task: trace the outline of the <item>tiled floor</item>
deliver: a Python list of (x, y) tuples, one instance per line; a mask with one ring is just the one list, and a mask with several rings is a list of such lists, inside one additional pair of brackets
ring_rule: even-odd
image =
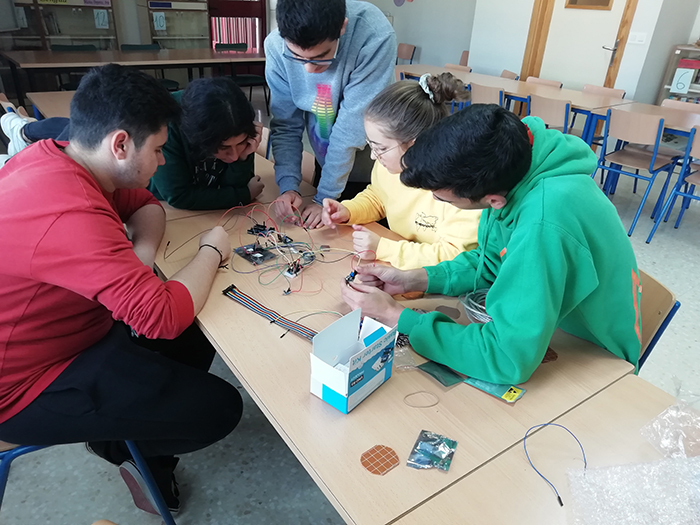
[[(182, 525), (275, 524), (303, 524), (342, 523), (341, 519), (243, 389), (245, 415), (240, 425), (227, 439), (202, 451), (184, 456), (178, 471), (184, 504), (177, 522)], [(82, 444), (52, 448), (21, 458), (14, 464), (0, 518), (2, 525), (54, 524), (59, 525), (88, 525), (100, 518), (110, 519), (121, 525), (157, 525), (161, 520), (137, 510), (132, 504), (127, 490), (116, 469), (87, 453)], [(683, 304), (679, 312), (640, 374), (645, 379), (674, 394), (676, 380), (687, 390), (700, 392), (700, 361), (697, 356), (698, 344), (697, 320), (700, 316), (700, 286), (693, 276), (700, 266), (700, 204), (692, 204), (680, 229), (675, 231), (670, 223), (661, 226), (651, 246), (644, 243), (652, 224), (648, 217), (657, 193), (653, 193), (632, 239), (640, 266), (672, 289)], [(630, 223), (642, 194), (632, 194), (630, 180), (622, 179), (613, 201), (627, 227)], [(236, 380), (218, 358), (213, 371), (237, 385)]]

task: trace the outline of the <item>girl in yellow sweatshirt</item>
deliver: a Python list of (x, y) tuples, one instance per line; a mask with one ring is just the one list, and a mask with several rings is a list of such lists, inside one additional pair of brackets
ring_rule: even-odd
[[(481, 210), (463, 210), (434, 199), (430, 191), (406, 187), (400, 181), (399, 175), (402, 170), (401, 159), (420, 133), (434, 125), (448, 114), (447, 102), (464, 100), (469, 97), (463, 83), (447, 72), (437, 76), (423, 75), (420, 82), (406, 80), (398, 82), (386, 88), (371, 102), (365, 112), (365, 133), (375, 162), (370, 185), (353, 199), (340, 202), (330, 199), (323, 199), (323, 223), (333, 229), (339, 224), (353, 225), (354, 250), (359, 253), (376, 252), (376, 258), (390, 263), (399, 269), (411, 269), (434, 265), (446, 260), (451, 260), (462, 252), (477, 247), (477, 231)], [(406, 240), (395, 241), (380, 237), (361, 225), (386, 218), (391, 229)]]

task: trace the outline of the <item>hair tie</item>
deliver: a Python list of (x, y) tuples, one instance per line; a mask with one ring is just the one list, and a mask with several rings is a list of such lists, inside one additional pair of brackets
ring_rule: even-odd
[(431, 74), (427, 73), (423, 75), (422, 75), (419, 80), (419, 84), (423, 90), (429, 97), (431, 101), (431, 102), (435, 103), (434, 95), (433, 93), (429, 87), (427, 81)]
[(532, 147), (534, 144), (534, 137), (530, 129), (527, 125), (525, 125), (527, 132), (529, 142)]

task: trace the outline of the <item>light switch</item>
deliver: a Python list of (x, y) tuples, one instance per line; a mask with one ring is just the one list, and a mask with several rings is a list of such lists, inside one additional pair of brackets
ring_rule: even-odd
[(628, 38), (628, 43), (631, 44), (636, 44), (640, 45), (646, 43), (647, 33), (635, 32), (630, 32)]

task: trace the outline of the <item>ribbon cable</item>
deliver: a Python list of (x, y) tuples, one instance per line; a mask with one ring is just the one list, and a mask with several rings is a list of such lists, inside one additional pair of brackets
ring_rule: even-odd
[(234, 284), (223, 290), (223, 294), (270, 321), (309, 340), (313, 339), (317, 332), (309, 328), (288, 319), (282, 316), (278, 313), (266, 307), (251, 297), (239, 290)]

